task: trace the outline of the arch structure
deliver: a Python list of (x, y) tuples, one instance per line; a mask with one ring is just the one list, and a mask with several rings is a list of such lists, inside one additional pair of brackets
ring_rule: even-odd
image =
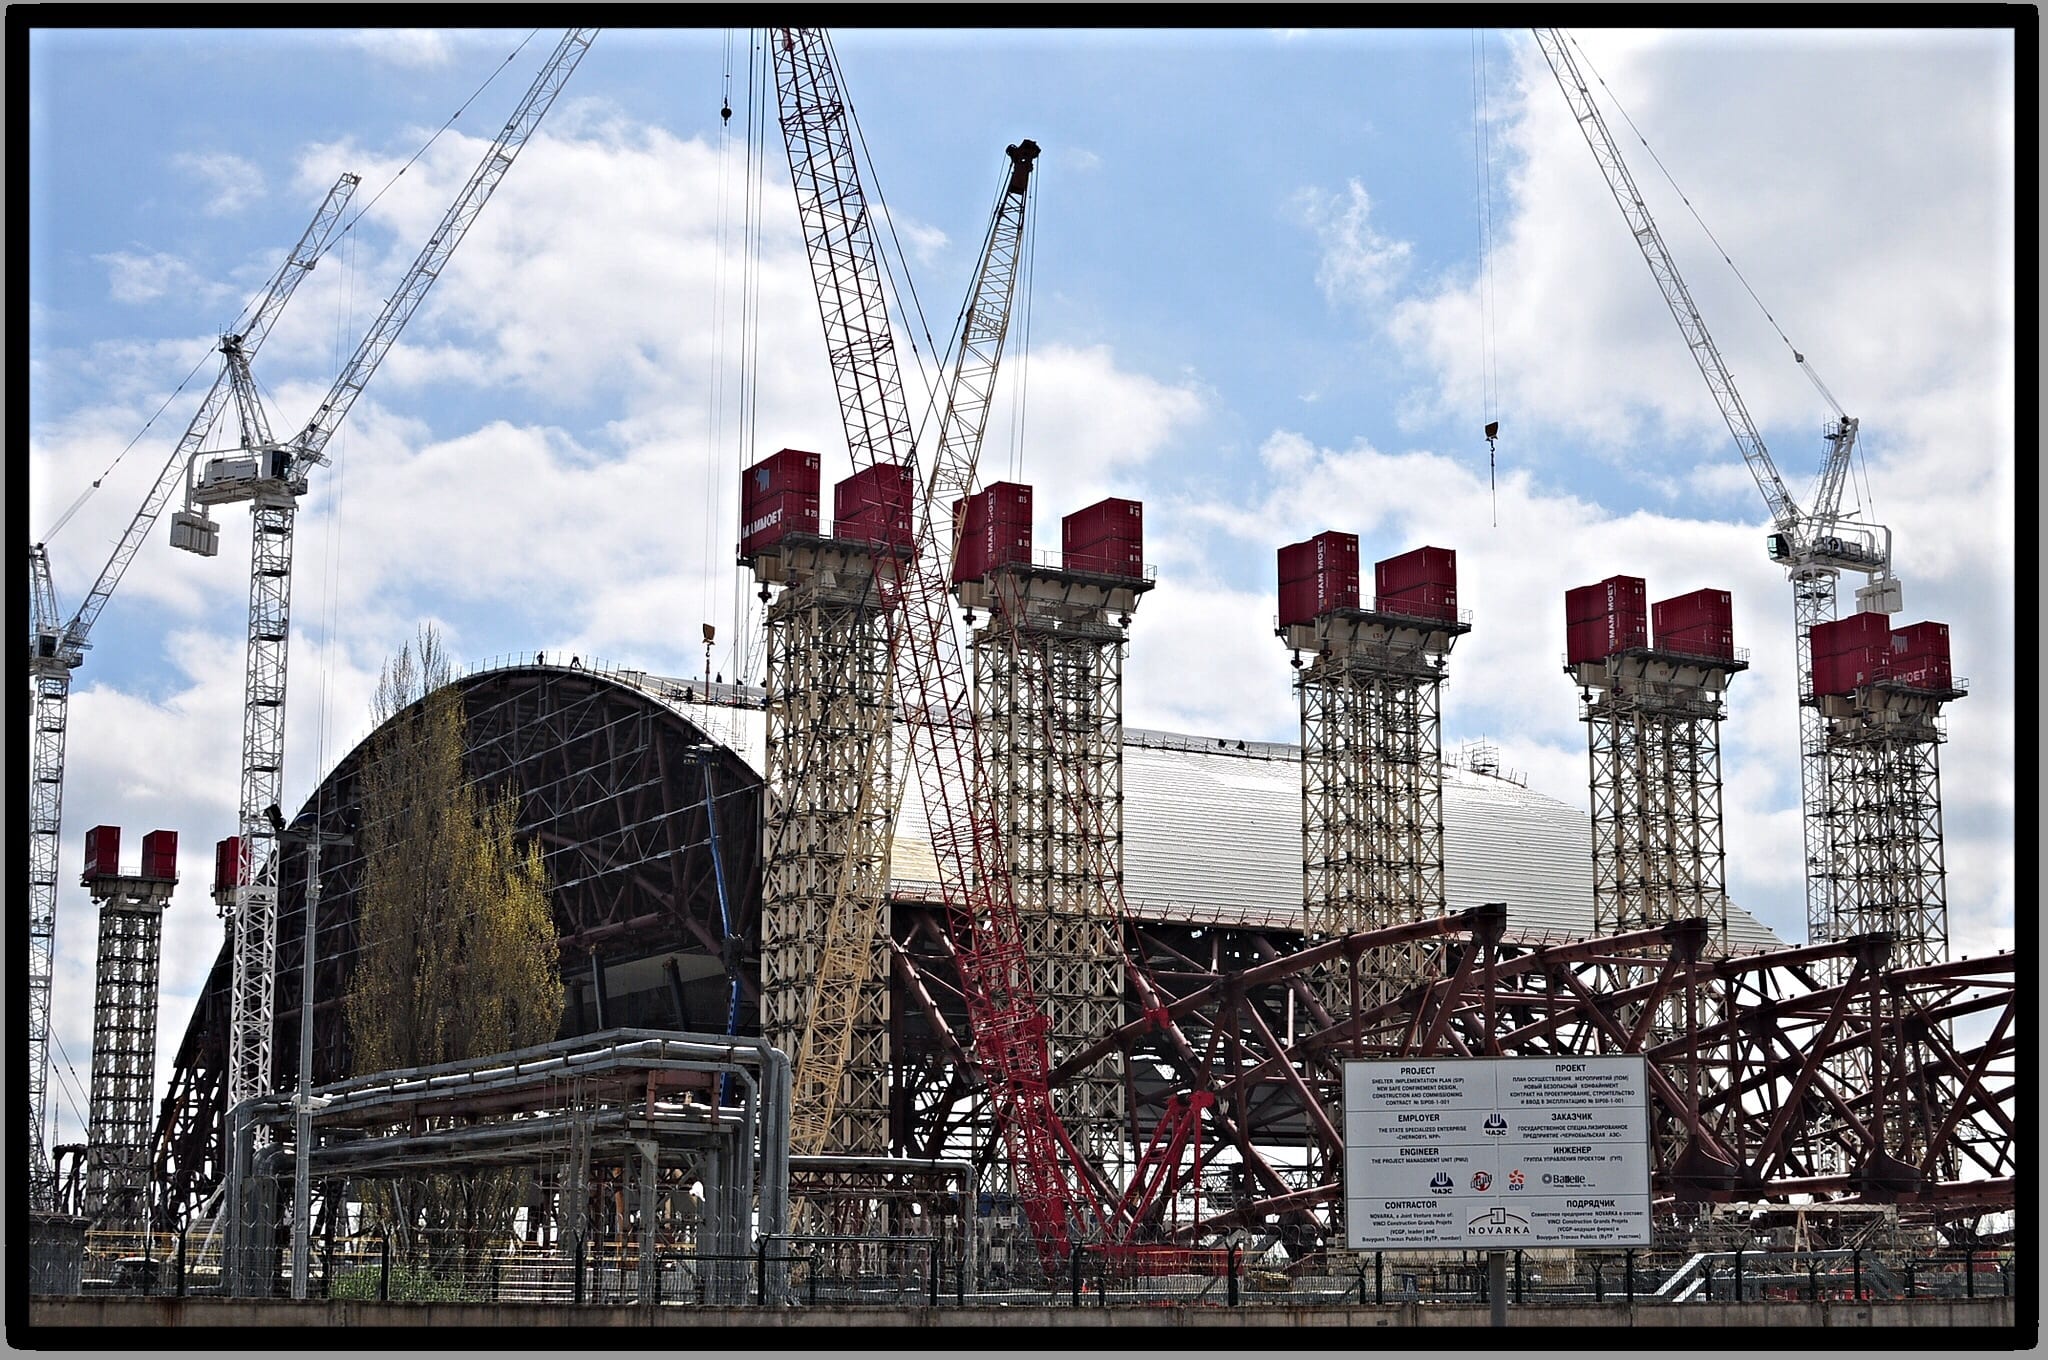
[[(734, 686), (688, 687), (635, 672), (523, 664), (471, 673), (456, 680), (467, 720), (464, 766), (469, 779), (491, 796), (510, 789), (519, 799), (516, 834), (541, 844), (559, 942), (566, 1003), (560, 1038), (625, 1027), (757, 1034), (761, 782), (752, 767), (712, 734), (719, 705), (747, 702)], [(223, 1116), (232, 952), (224, 944), (188, 1023), (156, 1123), (152, 1150), (153, 1220), (167, 1231), (206, 1213), (224, 1172)], [(362, 864), (356, 848), (324, 849), (315, 939), (313, 1085), (332, 1083), (353, 1074), (342, 1002), (351, 980)], [(308, 859), (289, 836), (281, 870), (272, 1090), (296, 1088)], [(359, 814), (361, 767), (374, 732), (326, 774), (288, 828), (341, 834)]]

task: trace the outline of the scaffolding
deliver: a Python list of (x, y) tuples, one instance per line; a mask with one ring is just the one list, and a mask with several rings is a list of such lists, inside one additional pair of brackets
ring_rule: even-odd
[(1703, 657), (1639, 646), (1565, 668), (1582, 690), (1581, 720), (1587, 725), (1595, 927), (1601, 933), (1620, 934), (1697, 918), (1709, 922), (1708, 957), (1726, 957), (1728, 949), (1720, 726), (1725, 714), (1724, 694), (1732, 676), (1748, 667), (1744, 657)]
[[(1123, 869), (1122, 678), (1129, 616), (1152, 581), (1010, 562), (962, 588), (962, 603), (986, 607), (989, 619), (973, 640), (977, 718), (982, 758), (1006, 832), (1004, 839), (1035, 993), (1045, 1009), (1052, 1062), (1056, 1064), (1123, 1023), (1125, 985), (1119, 908)], [(1054, 1094), (1055, 1108), (1078, 1149), (1114, 1183), (1120, 1183), (1132, 1157), (1125, 1073), (1119, 1055), (1109, 1055), (1071, 1075)]]
[[(1423, 620), (1385, 611), (1337, 608), (1279, 630), (1289, 648), (1314, 658), (1296, 675), (1301, 717), (1304, 930), (1309, 941), (1441, 915), (1444, 909), (1440, 703), (1448, 655), (1457, 638), (1470, 630), (1468, 617)], [(1388, 1003), (1430, 974), (1434, 966), (1422, 944), (1379, 948), (1352, 965), (1336, 957), (1318, 971), (1316, 990), (1331, 1016), (1353, 1015)]]
[(88, 875), (84, 883), (100, 908), (84, 1210), (97, 1228), (142, 1231), (148, 1227), (151, 1117), (159, 991), (162, 916), (176, 883), (169, 877)]
[(1831, 937), (1837, 939), (1880, 933), (1890, 936), (1893, 965), (1904, 968), (1943, 962), (1948, 955), (1945, 871), (1938, 751), (1943, 740), (1942, 705), (1967, 692), (1959, 687), (1934, 691), (1882, 680), (1846, 696), (1823, 696), (1819, 708), (1827, 721), (1828, 799), (1822, 815), (1834, 853), (1831, 897), (1835, 913)]
[(878, 546), (793, 533), (753, 560), (757, 580), (782, 587), (767, 610), (764, 860), (762, 891), (762, 1029), (770, 1044), (793, 1056), (796, 1076), (793, 1135), (805, 1153), (881, 1153), (889, 1150), (887, 892), (894, 795), (891, 739), (894, 673), (889, 634), (897, 562)]

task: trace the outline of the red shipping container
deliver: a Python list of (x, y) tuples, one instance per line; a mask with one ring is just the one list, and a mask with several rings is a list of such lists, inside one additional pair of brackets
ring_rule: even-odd
[(820, 490), (820, 454), (786, 447), (749, 467), (743, 474), (743, 501), (791, 492), (815, 494)]
[(1400, 595), (1412, 588), (1426, 586), (1456, 588), (1456, 559), (1454, 550), (1426, 546), (1377, 562), (1375, 570), (1376, 595), (1382, 598)]
[(817, 534), (819, 526), (819, 496), (815, 493), (791, 491), (768, 496), (749, 507), (749, 518), (743, 520), (739, 553), (740, 557), (751, 557), (778, 543), (791, 533)]
[(1111, 539), (1091, 545), (1067, 547), (1063, 554), (1063, 566), (1068, 571), (1092, 573), (1137, 579), (1143, 576), (1142, 552), (1138, 544)]
[(1657, 649), (1683, 655), (1732, 659), (1734, 652), (1732, 629), (1702, 625), (1690, 628), (1668, 631), (1658, 636)]
[(119, 827), (102, 825), (88, 829), (85, 836), (85, 859), (84, 878), (113, 877), (119, 875), (119, 858), (121, 831)]
[(1376, 611), (1398, 616), (1423, 618), (1455, 622), (1457, 615), (1457, 602), (1455, 586), (1424, 584), (1413, 586), (1392, 595), (1381, 594), (1376, 601)]
[(855, 541), (908, 547), (915, 541), (910, 470), (902, 464), (879, 463), (835, 485), (833, 536)]
[(231, 836), (217, 842), (213, 888), (215, 896), (219, 896), (231, 890), (241, 882), (240, 848), (242, 843), (238, 836)]
[(1838, 655), (1846, 651), (1879, 648), (1889, 650), (1891, 633), (1890, 616), (1874, 611), (1864, 611), (1833, 622), (1815, 625), (1811, 633), (1812, 654), (1816, 657)]
[(1846, 695), (1858, 688), (1888, 677), (1890, 669), (1890, 653), (1888, 645), (1852, 648), (1828, 656), (1815, 658), (1815, 693), (1823, 695)]
[(1922, 622), (1892, 632), (1889, 665), (1892, 679), (1917, 688), (1946, 691), (1953, 688), (1948, 625), (1936, 622)]
[(1567, 623), (1567, 663), (1576, 665), (1582, 662), (1602, 660), (1629, 645), (1640, 645), (1639, 641), (1626, 640), (1618, 634), (1614, 616), (1601, 616)]
[(1707, 589), (1657, 602), (1651, 609), (1653, 632), (1659, 647), (1664, 646), (1667, 635), (1698, 629), (1725, 630), (1732, 628), (1732, 600), (1727, 591)]
[(1283, 585), (1310, 579), (1315, 573), (1316, 543), (1312, 540), (1283, 546), (1278, 551), (1278, 580)]
[(1110, 541), (1126, 542), (1136, 547), (1142, 547), (1142, 505), (1139, 501), (1120, 498), (1108, 498), (1064, 517), (1062, 521), (1062, 550), (1067, 554)]
[(952, 580), (954, 584), (981, 579), (1003, 563), (1031, 560), (1032, 490), (1027, 484), (996, 483), (954, 505), (957, 545)]
[(1627, 617), (1641, 616), (1647, 621), (1646, 584), (1643, 578), (1618, 575), (1591, 585), (1571, 589), (1566, 592), (1567, 619), (1569, 623), (1617, 614)]
[(143, 841), (142, 877), (149, 879), (176, 882), (177, 832), (157, 829), (146, 835)]

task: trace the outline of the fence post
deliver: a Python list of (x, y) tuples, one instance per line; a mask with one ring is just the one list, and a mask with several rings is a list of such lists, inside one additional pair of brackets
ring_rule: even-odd
[(1974, 1280), (1974, 1248), (1966, 1248), (1964, 1260), (1965, 1270), (1965, 1286), (1966, 1298), (1975, 1299)]
[(1818, 1269), (1817, 1259), (1809, 1257), (1809, 1302), (1815, 1302), (1818, 1298), (1818, 1287), (1817, 1283)]
[(1713, 1302), (1713, 1267), (1711, 1261), (1703, 1262), (1702, 1270), (1704, 1285), (1704, 1295), (1705, 1301)]
[(1861, 1248), (1852, 1251), (1852, 1284), (1856, 1301), (1861, 1302), (1863, 1297), (1861, 1263)]
[(177, 1278), (176, 1295), (181, 1298), (187, 1296), (186, 1266), (187, 1258), (187, 1243), (189, 1228), (181, 1229), (178, 1238), (176, 1265)]
[(1227, 1258), (1227, 1306), (1235, 1307), (1240, 1305), (1238, 1271), (1242, 1249), (1239, 1244), (1234, 1243), (1230, 1246)]
[(757, 1279), (756, 1284), (757, 1306), (766, 1306), (767, 1254), (770, 1238), (764, 1234), (757, 1245), (756, 1251)]
[(1604, 1301), (1604, 1282), (1602, 1272), (1602, 1264), (1600, 1258), (1596, 1257), (1592, 1260), (1596, 1299), (1596, 1303)]
[(1082, 1249), (1081, 1244), (1076, 1243), (1071, 1250), (1071, 1296), (1072, 1306), (1078, 1308), (1080, 1304), (1081, 1284), (1081, 1263)]
[(929, 1305), (936, 1308), (938, 1300), (941, 1267), (936, 1248), (938, 1239), (933, 1239), (933, 1246), (927, 1249), (929, 1281)]
[(1518, 1305), (1522, 1304), (1524, 1299), (1523, 1250), (1517, 1247), (1514, 1253), (1514, 1302)]
[(1905, 1297), (1909, 1299), (1915, 1296), (1916, 1262), (1909, 1256), (1906, 1263), (1905, 1278)]
[(808, 1284), (808, 1303), (815, 1304), (817, 1300), (817, 1263), (815, 1253), (810, 1253), (803, 1258), (805, 1262)]
[(584, 1301), (585, 1238), (579, 1233), (575, 1241), (573, 1257), (572, 1278), (573, 1282), (572, 1295), (573, 1303), (580, 1306)]
[(390, 1298), (390, 1245), (388, 1236), (379, 1234), (380, 1258), (379, 1300), (388, 1302)]
[(1632, 1305), (1635, 1299), (1634, 1249), (1627, 1249), (1625, 1253), (1625, 1294), (1627, 1302)]
[(1375, 1284), (1375, 1302), (1380, 1305), (1384, 1305), (1383, 1272), (1383, 1251), (1376, 1250), (1374, 1266)]
[(1734, 1298), (1736, 1302), (1740, 1303), (1744, 1301), (1746, 1297), (1744, 1287), (1743, 1248), (1737, 1247), (1734, 1257), (1734, 1283), (1735, 1289)]

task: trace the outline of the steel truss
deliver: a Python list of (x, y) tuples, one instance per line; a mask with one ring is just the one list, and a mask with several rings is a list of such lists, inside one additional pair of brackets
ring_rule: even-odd
[(795, 534), (755, 561), (757, 575), (784, 585), (767, 611), (764, 869), (762, 888), (762, 1027), (768, 1041), (793, 1057), (796, 1087), (792, 1128), (799, 1153), (876, 1153), (886, 1148), (888, 1040), (886, 914), (890, 829), (895, 809), (892, 753), (894, 673), (889, 634), (890, 588), (894, 563), (861, 545)]
[[(741, 1033), (752, 1032), (758, 974), (750, 959), (758, 940), (760, 861), (756, 838), (735, 831), (719, 840), (733, 919), (729, 935), (721, 919), (700, 759), (709, 742), (704, 733), (657, 697), (666, 687), (634, 672), (605, 673), (537, 664), (479, 672), (457, 680), (468, 721), (464, 767), (470, 779), (491, 794), (510, 788), (519, 795), (517, 834), (541, 843), (569, 998), (562, 1027), (565, 1037), (636, 1023), (696, 1030), (725, 1022), (731, 978), (743, 982)], [(157, 1229), (173, 1230), (201, 1212), (225, 1174), (224, 1120), (231, 954), (225, 946), (204, 986), (177, 1052), (151, 1149)], [(315, 943), (313, 1085), (347, 1077), (352, 1063), (341, 1011), (357, 946), (356, 901), (363, 866), (358, 851), (329, 849), (321, 857), (322, 891)], [(281, 862), (274, 1068), (266, 1090), (295, 1087), (307, 860), (292, 853)], [(360, 772), (367, 740), (333, 767), (291, 826), (339, 834), (360, 807)], [(760, 821), (760, 781), (738, 757), (719, 747), (715, 753), (720, 828), (750, 828)]]
[[(999, 567), (975, 594), (988, 605), (988, 622), (973, 640), (977, 718), (982, 760), (1006, 831), (1004, 837), (1035, 994), (1046, 1012), (1050, 1058), (1056, 1063), (1121, 1021), (1125, 984), (1119, 936), (1123, 850), (1122, 678), (1129, 614), (1149, 584), (1016, 563)], [(1124, 1075), (1117, 1055), (1109, 1055), (1065, 1083), (1054, 1104), (1078, 1152), (1110, 1180), (1121, 1180), (1135, 1154), (1127, 1130)]]
[(100, 912), (84, 1211), (98, 1229), (146, 1230), (151, 1098), (154, 1084), (162, 919), (175, 885), (166, 879), (120, 876), (87, 880)]
[[(1425, 622), (1372, 611), (1339, 609), (1282, 631), (1291, 648), (1314, 651), (1314, 658), (1296, 679), (1301, 714), (1304, 922), (1311, 939), (1392, 925), (1442, 913), (1444, 904), (1440, 706), (1448, 652), (1470, 625), (1460, 622)], [(1434, 964), (1419, 947), (1407, 946), (1368, 958), (1360, 971), (1334, 961), (1323, 977), (1323, 1005), (1346, 1012), (1378, 1003), (1432, 972)]]
[(1745, 661), (1695, 658), (1633, 647), (1601, 660), (1568, 667), (1586, 697), (1580, 714), (1588, 732), (1595, 925), (1600, 933), (1619, 933), (1699, 918), (1710, 922), (1709, 954), (1719, 957), (1728, 952), (1719, 728), (1726, 711), (1721, 697), (1732, 674), (1746, 668)]
[[(1718, 960), (1705, 950), (1710, 926), (1699, 920), (1554, 946), (1513, 941), (1501, 908), (1487, 908), (1309, 943), (1291, 932), (1149, 923), (1128, 926), (1127, 960), (1142, 963), (1161, 1005), (1129, 1012), (1124, 1023), (1054, 1068), (1055, 1089), (1107, 1053), (1122, 1053), (1131, 1076), (1133, 1130), (1154, 1127), (1174, 1091), (1214, 1093), (1202, 1159), (1212, 1170), (1200, 1228), (1181, 1228), (1177, 1241), (1270, 1223), (1297, 1250), (1332, 1241), (1341, 1187), (1319, 1168), (1341, 1166), (1341, 1061), (1350, 1057), (1569, 1055), (1642, 1052), (1651, 1059), (1656, 1193), (1663, 1213), (1684, 1214), (1703, 1204), (1807, 1195), (1831, 1204), (1896, 1204), (1908, 1215), (2013, 1207), (2015, 1192), (2016, 989), (2014, 955), (1894, 969), (1881, 936)], [(940, 925), (928, 906), (897, 908), (896, 981), (905, 1016), (897, 1064), (906, 1124), (897, 1137), (905, 1155), (972, 1154), (975, 1093), (954, 1060), (961, 1013)], [(1331, 1015), (1314, 981), (1327, 963), (1418, 943), (1437, 951), (1446, 972), (1354, 1015)], [(1837, 1058), (1861, 1051), (1875, 1079), (1859, 1088), (1835, 1077)], [(1674, 1013), (1688, 1018), (1676, 1033), (1659, 1037), (1651, 1018)]]
[(1963, 690), (1924, 691), (1882, 682), (1847, 697), (1824, 699), (1829, 796), (1823, 814), (1834, 856), (1834, 934), (1886, 933), (1902, 963), (1932, 964), (1948, 957), (1945, 869), (1938, 752), (1942, 739), (1941, 704), (1962, 695)]

